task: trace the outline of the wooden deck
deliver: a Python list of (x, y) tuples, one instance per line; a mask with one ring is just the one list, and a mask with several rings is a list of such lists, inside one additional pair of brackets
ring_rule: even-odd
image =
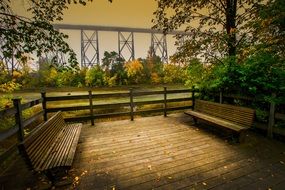
[[(69, 174), (73, 180), (73, 185), (57, 187), (59, 189), (75, 189), (100, 190), (108, 189), (112, 190), (125, 189), (163, 189), (167, 190), (182, 189), (270, 189), (285, 189), (285, 143), (267, 139), (253, 133), (249, 134), (244, 144), (229, 143), (219, 135), (201, 127), (197, 128), (193, 124), (191, 117), (181, 114), (174, 114), (165, 118), (161, 116), (142, 118), (136, 118), (133, 122), (128, 120), (111, 122), (97, 123), (96, 127), (84, 126), (77, 149), (73, 168)], [(23, 182), (19, 189), (35, 188), (35, 177), (21, 166), (18, 161), (17, 175), (12, 180), (18, 177)], [(3, 184), (1, 189), (12, 189), (9, 180), (2, 180)], [(20, 175), (19, 171), (25, 170), (26, 174)], [(12, 176), (12, 169), (8, 175)]]

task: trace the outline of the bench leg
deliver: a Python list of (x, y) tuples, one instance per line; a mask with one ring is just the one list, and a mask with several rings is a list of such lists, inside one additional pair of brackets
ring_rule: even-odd
[(196, 125), (197, 123), (197, 118), (193, 117), (194, 124)]
[(241, 131), (239, 135), (238, 136), (238, 141), (239, 143), (243, 143), (245, 141), (246, 135), (247, 134), (246, 131)]

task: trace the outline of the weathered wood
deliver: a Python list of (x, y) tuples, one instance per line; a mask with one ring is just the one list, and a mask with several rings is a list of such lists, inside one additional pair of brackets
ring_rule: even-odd
[(82, 124), (78, 124), (66, 125), (63, 119), (61, 111), (57, 113), (44, 123), (35, 129), (24, 141), (20, 143), (18, 147), (21, 154), (25, 159), (28, 166), (36, 171), (43, 171), (50, 170), (54, 168), (63, 167), (71, 167), (72, 162), (75, 152), (76, 146), (78, 142)]
[(133, 92), (133, 96), (137, 97), (141, 96), (154, 95), (164, 94), (164, 91), (153, 91), (141, 92), (135, 91), (137, 92)]
[(133, 90), (134, 89), (130, 88), (130, 93), (129, 91), (130, 97), (130, 116), (132, 122), (134, 119), (134, 107), (133, 94)]
[(19, 130), (18, 131), (18, 138), (19, 142), (23, 141), (24, 139), (24, 130), (23, 132), (24, 127), (22, 114), (21, 99), (13, 99), (13, 104), (17, 111), (15, 115), (15, 117), (16, 125), (17, 125)]
[(65, 111), (70, 111), (85, 110), (90, 110), (90, 105), (86, 106), (74, 106), (64, 107), (60, 107), (48, 108), (46, 109), (47, 113), (52, 113), (60, 111), (64, 112)]
[(89, 99), (89, 95), (71, 95), (67, 96), (58, 96), (46, 97), (46, 101), (48, 102), (55, 101), (72, 100), (87, 99)]
[(22, 110), (24, 110), (35, 106), (40, 104), (41, 102), (42, 104), (42, 99), (38, 99), (22, 104)]
[(47, 121), (47, 101), (46, 92), (42, 92), (41, 94), (42, 100), (42, 108), (44, 111), (44, 121)]
[[(183, 114), (169, 114), (168, 117), (161, 116), (138, 118), (134, 121), (126, 120), (96, 123), (96, 127), (84, 126), (81, 133), (74, 160), (70, 173), (71, 177), (79, 176), (78, 183), (63, 187), (67, 189), (84, 189), (88, 190), (99, 189), (136, 189), (140, 190), (151, 189), (212, 189), (216, 190), (227, 189), (283, 189), (285, 176), (284, 155), (285, 147), (283, 143), (277, 142), (249, 132), (248, 141), (243, 144), (231, 144), (204, 130), (191, 125), (193, 119)], [(33, 187), (42, 182), (32, 179), (32, 175), (27, 175), (26, 169), (19, 169), (20, 162), (16, 162), (7, 175), (1, 176), (0, 182), (4, 189), (25, 189)], [(57, 159), (58, 163), (65, 160)]]
[(23, 121), (23, 123), (24, 127), (28, 126), (32, 123), (34, 122), (44, 115), (44, 110), (42, 110), (36, 113), (31, 117)]
[(195, 88), (196, 87), (192, 86), (192, 93), (191, 97), (192, 101), (192, 110), (194, 110), (195, 104)]
[(164, 87), (164, 117), (168, 116), (167, 115), (167, 87)]
[(190, 115), (194, 118), (194, 122), (197, 123), (196, 119), (200, 119), (208, 122), (211, 124), (223, 127), (231, 130), (238, 133), (238, 139), (241, 143), (244, 139), (245, 135), (245, 130), (251, 127), (253, 124), (254, 117), (255, 111), (251, 109), (242, 107), (235, 106), (216, 103), (206, 101), (202, 100), (196, 100), (195, 107), (195, 109), (191, 111), (192, 110), (185, 111), (185, 114)]
[(88, 91), (89, 95), (89, 105), (90, 113), (91, 123), (93, 127), (94, 125), (94, 118), (93, 115), (94, 117), (93, 108), (93, 102), (92, 95), (92, 91)]
[(130, 96), (128, 92), (123, 92), (125, 93), (111, 93), (97, 94), (93, 94), (92, 97), (97, 99), (100, 98), (107, 98), (105, 97), (114, 98), (128, 97)]
[(187, 89), (181, 89), (179, 90), (167, 90), (167, 94), (171, 94), (182, 93), (188, 93), (192, 91), (193, 90)]
[(219, 97), (219, 103), (222, 104), (223, 104), (223, 92), (224, 91), (220, 90)]
[[(267, 135), (269, 138), (273, 138), (273, 129), (275, 121), (275, 109), (276, 105), (274, 101), (273, 100), (270, 104), (269, 118), (268, 125)], [(271, 96), (274, 100), (276, 97), (276, 93), (272, 93), (272, 96)]]
[[(189, 119), (185, 122), (177, 121), (169, 115), (164, 121), (160, 119), (164, 117), (140, 118), (133, 123), (120, 121), (104, 123), (99, 123), (96, 129), (87, 128), (83, 133), (82, 142), (79, 147), (79, 153), (76, 157), (75, 162), (75, 173), (80, 173), (84, 168), (89, 173), (82, 177), (78, 189), (101, 189), (114, 187), (120, 189), (189, 189), (193, 188), (198, 189), (210, 189), (216, 186), (220, 186), (220, 189), (236, 189), (237, 185), (230, 182), (240, 178), (245, 178), (253, 172), (261, 171), (263, 174), (267, 174), (268, 165), (274, 160), (267, 160), (267, 156), (261, 156), (265, 150), (259, 146), (260, 142), (253, 142), (256, 144), (249, 147), (242, 145), (230, 145), (219, 138), (215, 138), (201, 130), (188, 126)], [(251, 180), (262, 181), (260, 179), (252, 177)], [(259, 188), (267, 188), (270, 186), (264, 185)], [(274, 168), (268, 174), (273, 174)], [(275, 156), (281, 150), (277, 150)], [(178, 130), (183, 126), (183, 130)], [(120, 134), (119, 129), (123, 130)], [(262, 152), (258, 153), (257, 149)], [(226, 188), (223, 188), (223, 183)]]

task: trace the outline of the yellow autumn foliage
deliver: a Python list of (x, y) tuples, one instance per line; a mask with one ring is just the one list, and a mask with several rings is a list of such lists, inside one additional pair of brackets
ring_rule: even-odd
[(124, 66), (126, 72), (130, 82), (132, 83), (136, 83), (137, 84), (142, 80), (143, 76), (143, 67), (142, 63), (138, 60), (134, 60), (132, 61), (126, 62)]

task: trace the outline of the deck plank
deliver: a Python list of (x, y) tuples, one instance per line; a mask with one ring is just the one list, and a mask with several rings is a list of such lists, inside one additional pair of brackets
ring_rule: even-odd
[[(267, 139), (250, 131), (245, 144), (240, 144), (230, 143), (218, 134), (200, 126), (195, 126), (191, 118), (183, 114), (173, 114), (166, 117), (160, 116), (141, 118), (136, 118), (134, 122), (129, 120), (97, 123), (93, 127), (88, 125), (83, 126), (72, 169), (69, 174), (74, 179), (78, 177), (73, 186), (57, 187), (55, 189), (66, 189), (109, 190), (128, 189), (144, 190), (157, 189), (165, 190), (180, 189), (213, 189), (217, 190), (228, 189), (285, 189), (285, 148), (284, 143), (273, 140)], [(31, 186), (31, 180), (26, 179), (22, 174), (20, 179), (29, 181), (27, 188)], [(13, 171), (7, 175), (12, 176)]]

